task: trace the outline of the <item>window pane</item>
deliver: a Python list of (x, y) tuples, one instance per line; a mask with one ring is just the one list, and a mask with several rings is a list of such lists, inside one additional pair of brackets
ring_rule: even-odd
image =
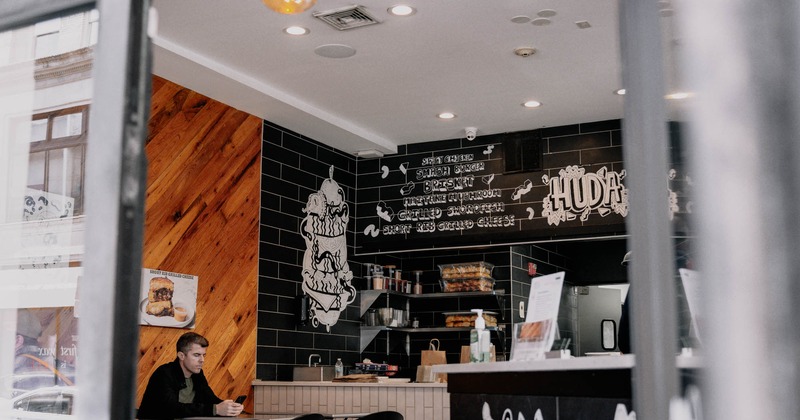
[[(81, 198), (80, 194), (82, 190), (83, 147), (79, 146), (48, 151), (49, 158), (47, 192), (72, 198), (74, 200), (66, 204), (72, 205)], [(59, 213), (67, 209), (58, 209)]]
[[(84, 13), (0, 33), (0, 134), (0, 169), (0, 235), (0, 369), (0, 419), (38, 417), (16, 412), (9, 417), (8, 410), (71, 415), (74, 404), (78, 331), (74, 309), (79, 279), (83, 274), (85, 217), (75, 211), (82, 201), (85, 145), (75, 145), (76, 137), (87, 133), (82, 110), (50, 119), (40, 116), (80, 104), (91, 104), (91, 67), (93, 52), (87, 49), (89, 38), (80, 35), (91, 33), (89, 20)], [(71, 74), (69, 82), (59, 79), (62, 70), (71, 70), (82, 69)], [(56, 55), (46, 62), (33, 58)], [(60, 89), (47, 89), (57, 82)], [(60, 147), (59, 142), (68, 143), (70, 147)], [(69, 53), (69, 60), (59, 54)], [(48, 129), (55, 138), (48, 138)]]
[(40, 119), (38, 120), (34, 120), (31, 125), (31, 142), (41, 141), (46, 139), (47, 131), (47, 127), (48, 119)]
[(36, 39), (35, 58), (49, 57), (55, 55), (57, 50), (58, 40), (58, 33), (52, 33), (39, 36)]
[(79, 135), (82, 129), (82, 113), (75, 113), (56, 117), (53, 119), (53, 129), (52, 138), (58, 138)]
[(43, 190), (45, 187), (45, 166), (46, 152), (39, 152), (37, 153), (31, 153), (30, 156), (28, 170), (28, 180), (27, 184), (29, 188)]
[(63, 195), (65, 190), (64, 185), (65, 176), (64, 175), (64, 149), (50, 151), (48, 154), (48, 169), (47, 192)]

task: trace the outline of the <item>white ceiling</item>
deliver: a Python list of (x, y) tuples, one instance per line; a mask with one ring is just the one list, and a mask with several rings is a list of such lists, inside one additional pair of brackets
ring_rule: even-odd
[[(319, 0), (315, 7), (300, 15), (284, 15), (271, 11), (258, 0), (154, 0), (158, 16), (158, 33), (155, 39), (154, 72), (160, 76), (252, 114), (349, 153), (370, 149), (393, 154), (398, 145), (465, 137), (465, 127), (476, 127), (481, 135), (621, 118), (623, 98), (612, 93), (621, 86), (617, 0), (412, 0), (405, 2), (418, 10), (409, 17), (391, 16), (386, 9), (401, 0), (365, 0), (359, 1), (381, 24), (340, 31), (315, 18), (311, 14), (354, 4), (339, 0)], [(357, 54), (347, 58), (323, 58), (313, 51), (322, 44), (345, 44), (355, 49)], [(547, 26), (511, 22), (513, 17), (523, 15), (534, 19), (545, 8), (556, 12)], [(286, 35), (281, 30), (290, 25), (304, 25), (311, 33), (297, 38)], [(527, 46), (537, 49), (531, 57), (517, 57), (512, 50)], [(531, 98), (543, 103), (542, 107), (530, 110), (520, 105)], [(442, 121), (435, 116), (444, 110), (458, 114), (454, 120)], [(579, 30), (576, 21), (588, 21), (592, 27)]]

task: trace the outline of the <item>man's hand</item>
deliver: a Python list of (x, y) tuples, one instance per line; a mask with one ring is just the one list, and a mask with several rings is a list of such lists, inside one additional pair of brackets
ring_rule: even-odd
[(243, 409), (243, 405), (235, 402), (231, 400), (225, 400), (216, 405), (216, 413), (218, 416), (233, 417), (239, 415)]

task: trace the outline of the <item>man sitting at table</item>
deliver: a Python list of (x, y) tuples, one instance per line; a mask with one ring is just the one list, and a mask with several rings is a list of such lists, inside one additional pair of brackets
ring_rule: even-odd
[(241, 413), (243, 406), (231, 400), (223, 400), (217, 397), (208, 384), (202, 369), (207, 348), (209, 344), (208, 340), (199, 334), (193, 332), (189, 332), (182, 335), (176, 343), (177, 357), (174, 361), (161, 365), (151, 376), (145, 391), (138, 413), (137, 419), (172, 419), (197, 416), (236, 416)]

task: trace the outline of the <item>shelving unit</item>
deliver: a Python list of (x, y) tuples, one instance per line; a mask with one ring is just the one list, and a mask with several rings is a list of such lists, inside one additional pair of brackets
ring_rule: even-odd
[[(418, 294), (412, 294), (402, 293), (390, 290), (368, 290), (360, 291), (360, 318), (382, 297), (386, 297), (386, 307), (389, 307), (391, 297), (395, 296), (406, 299), (405, 306), (407, 312), (410, 308), (410, 301), (416, 299), (441, 299), (494, 297), (500, 310), (501, 319), (504, 319), (505, 303), (505, 290), (500, 289), (484, 292), (450, 292)], [(389, 332), (393, 331), (406, 333), (406, 355), (410, 353), (409, 345), (410, 339), (410, 334), (419, 333), (443, 333), (468, 331), (472, 328), (464, 327), (429, 327), (421, 328), (378, 326), (360, 326), (360, 352), (363, 352), (379, 333), (385, 331)], [(495, 327), (488, 327), (488, 331), (501, 331)], [(387, 354), (390, 347), (387, 337)]]

